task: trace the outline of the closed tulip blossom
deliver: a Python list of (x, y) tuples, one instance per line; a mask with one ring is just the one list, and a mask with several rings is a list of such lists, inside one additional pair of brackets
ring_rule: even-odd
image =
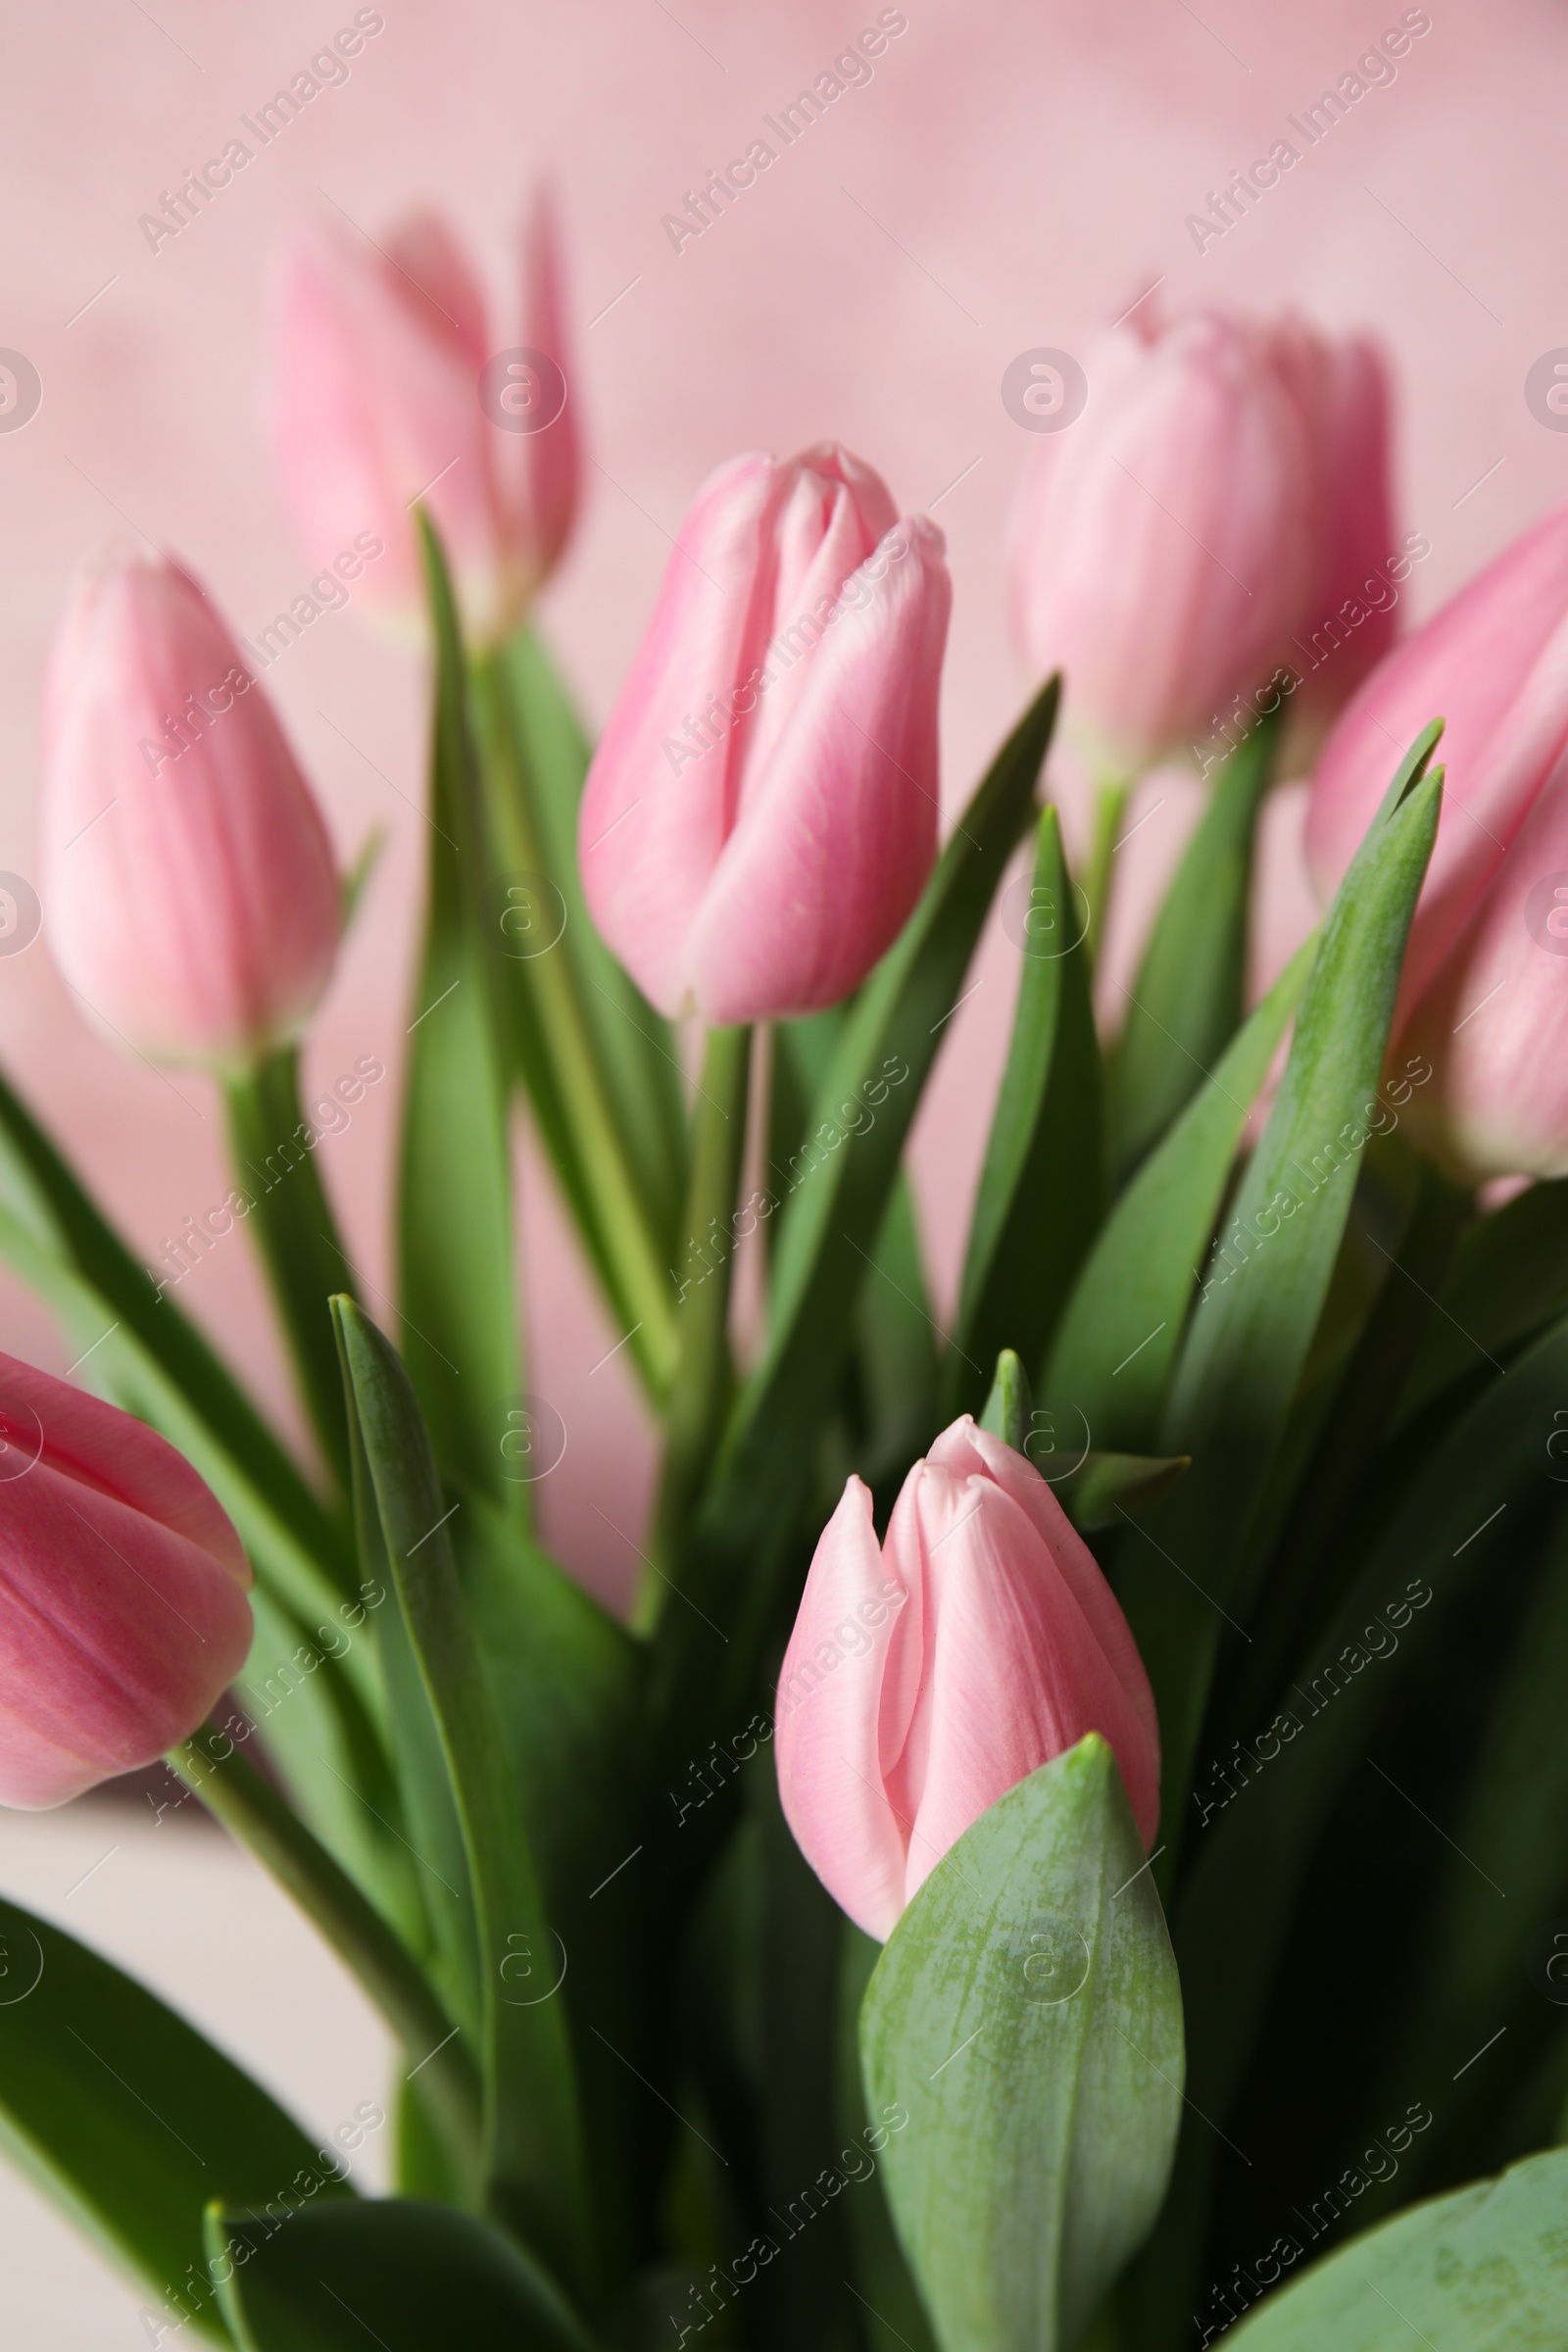
[(1102, 772), (1128, 775), (1206, 735), (1234, 698), (1261, 687), (1286, 661), (1317, 568), (1313, 512), (1314, 449), (1302, 404), (1286, 381), (1264, 333), (1215, 313), (1200, 312), (1162, 325), (1144, 309), (1099, 337), (1088, 355), (1088, 407), (1070, 425), (1040, 440), (1013, 545), (1012, 597), (1018, 638), (1036, 671), (1064, 670), (1066, 717)]
[(907, 1476), (879, 1547), (867, 1489), (853, 1477), (817, 1547), (779, 1680), (775, 1745), (783, 1809), (798, 1842), (831, 1894), (865, 1933), (884, 1940), (919, 1886), (959, 1836), (1008, 1788), (1096, 1730), (1114, 1750), (1145, 1848), (1152, 1846), (1159, 1818), (1159, 1739), (1152, 1692), (1129, 1627), (1099, 1568), (1034, 1465), (965, 1416), (951, 1427)]
[(251, 1641), (250, 1569), (237, 1535), (217, 1500), (189, 1464), (160, 1436), (128, 1415), (9, 1356), (0, 1355), (0, 1804), (24, 1808), (52, 1807), (104, 1780), (147, 1765), (197, 1728), (244, 1663)]
[(694, 1008), (717, 1025), (803, 1013), (834, 1004), (853, 990), (898, 935), (929, 873), (936, 853), (938, 814), (937, 697), (952, 596), (941, 532), (924, 518), (901, 519), (880, 477), (837, 445), (819, 445), (783, 464), (759, 453), (736, 458), (708, 478), (686, 517), (650, 625), (590, 771), (580, 816), (579, 853), (588, 904), (601, 932), (657, 1006), (673, 1016)]
[(355, 570), (356, 594), (402, 629), (416, 629), (423, 605), (420, 557), (410, 508), (422, 500), (444, 544), (467, 624), (480, 640), (495, 637), (514, 619), (558, 560), (570, 530), (580, 486), (577, 425), (564, 386), (564, 324), (553, 217), (541, 199), (524, 234), (520, 351), (545, 358), (546, 368), (495, 352), (481, 284), (449, 228), (434, 214), (417, 214), (379, 246), (331, 220), (297, 234), (282, 259), (270, 405), (276, 466), (303, 540), (314, 561), (328, 569), (368, 537), (385, 552)]
[(1306, 431), (1311, 474), (1312, 565), (1286, 658), (1300, 679), (1292, 708), (1299, 744), (1311, 741), (1394, 643), (1397, 623), (1398, 582), (1410, 571), (1411, 554), (1396, 543), (1392, 488), (1390, 392), (1385, 366), (1375, 345), (1365, 337), (1328, 338), (1292, 316), (1275, 327), (1269, 343), (1274, 366), (1298, 406)]
[(1321, 896), (1332, 892), (1374, 814), (1404, 747), (1434, 716), (1443, 715), (1446, 785), (1436, 844), (1412, 928), (1396, 1025), (1397, 1050), (1419, 1049), (1432, 1062), (1435, 1076), (1410, 1101), (1408, 1117), (1456, 1171), (1473, 1176), (1568, 1173), (1568, 1002), (1558, 888), (1568, 880), (1568, 505), (1520, 539), (1382, 664), (1346, 710), (1326, 746), (1313, 782), (1306, 831), (1308, 862)]
[(327, 984), (341, 928), (341, 897), (330, 841), (314, 798), (266, 698), (205, 593), (177, 564), (161, 560), (109, 564), (81, 579), (53, 644), (45, 680), (42, 808), (42, 895), (51, 948), (65, 978), (89, 1008), (134, 1048), (150, 1055), (238, 1071), (294, 1036)]

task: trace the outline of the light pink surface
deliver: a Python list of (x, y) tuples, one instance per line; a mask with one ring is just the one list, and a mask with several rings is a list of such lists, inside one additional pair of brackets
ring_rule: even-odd
[[(380, 238), (416, 204), (434, 201), (479, 259), (495, 318), (513, 315), (515, 222), (541, 170), (558, 187), (589, 463), (582, 529), (545, 602), (545, 621), (595, 724), (603, 722), (648, 617), (680, 517), (701, 479), (734, 450), (840, 437), (878, 466), (902, 512), (931, 510), (947, 535), (956, 594), (943, 707), (946, 808), (955, 810), (1025, 690), (1006, 628), (1001, 551), (1029, 445), (998, 392), (1007, 363), (1037, 344), (1078, 349), (1158, 278), (1167, 303), (1295, 304), (1334, 330), (1375, 329), (1395, 358), (1400, 515), (1433, 543), (1402, 591), (1401, 614), (1429, 610), (1568, 488), (1568, 437), (1544, 430), (1523, 403), (1526, 368), (1560, 341), (1565, 23), (1547, 0), (1434, 6), (1433, 30), (1242, 220), (1200, 252), (1185, 222), (1401, 13), (1335, 0), (1305, 12), (1273, 0), (1052, 5), (910, 5), (907, 30), (703, 234), (674, 251), (661, 218), (754, 138), (877, 12), (799, 0), (788, 7), (618, 0), (611, 10), (387, 5), (385, 29), (172, 240), (152, 254), (136, 222), (353, 18), (287, 0), (263, 14), (91, 0), (67, 16), (13, 10), (1, 111), (8, 229), (3, 345), (25, 352), (44, 379), (40, 414), (0, 442), (0, 866), (36, 877), (37, 689), (43, 651), (74, 569), (110, 533), (167, 543), (207, 580), (239, 632), (251, 636), (306, 588), (315, 564), (291, 532), (264, 439), (265, 273), (281, 233), (309, 213)], [(355, 607), (322, 612), (266, 674), (348, 858), (376, 822), (392, 834), (308, 1054), (318, 1082), (372, 1051), (395, 1067), (403, 1053), (422, 834), (423, 681), (417, 659), (377, 643)], [(161, 1075), (95, 1039), (37, 946), (0, 962), (0, 1054), (146, 1251), (227, 1190), (217, 1108), (203, 1081)], [(603, 1591), (627, 1589), (647, 1478), (647, 1437), (611, 1346), (531, 1157), (520, 1180), (534, 1385), (563, 1412), (570, 1444), (540, 1496), (553, 1541)], [(915, 1151), (938, 1294), (950, 1297), (1017, 969), (1000, 930), (988, 939), (920, 1120)], [(389, 1080), (320, 1156), (370, 1283), (390, 1289), (386, 1198), (398, 1091)], [(292, 1423), (279, 1353), (241, 1237), (188, 1282), (181, 1298)], [(1155, 777), (1138, 799), (1104, 996), (1126, 981), (1129, 926), (1197, 806), (1185, 781)], [(69, 1360), (48, 1318), (6, 1280), (6, 1344), (60, 1368)], [(1283, 925), (1304, 919), (1298, 886), (1270, 875)], [(1282, 803), (1269, 833), (1288, 849), (1293, 808)]]
[(816, 1548), (779, 1678), (774, 1740), (781, 1802), (797, 1842), (837, 1901), (865, 1932), (885, 1940), (905, 1907), (956, 1838), (1006, 1790), (1095, 1730), (1113, 1747), (1146, 1847), (1152, 1845), (1159, 1818), (1159, 1739), (1153, 1699), (1132, 1634), (1099, 1567), (1035, 1466), (965, 1416), (952, 1425), (907, 1475), (879, 1547), (867, 1488), (853, 1476)]

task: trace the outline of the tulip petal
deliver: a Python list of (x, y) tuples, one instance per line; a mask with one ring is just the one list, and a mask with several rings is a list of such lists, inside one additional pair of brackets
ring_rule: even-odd
[(900, 1581), (890, 1573), (876, 1541), (868, 1489), (852, 1477), (815, 1552), (780, 1675), (775, 1739), (781, 1802), (793, 1834), (824, 1885), (864, 1933), (885, 1940), (905, 1903), (905, 1839), (884, 1791), (878, 1748), (879, 1694), (891, 1652), (909, 1641)]
[(937, 841), (937, 704), (952, 593), (940, 531), (917, 519), (898, 524), (850, 583), (836, 615), (801, 659), (808, 668), (788, 722), (750, 793), (702, 905), (691, 949), (698, 1004), (711, 1023), (809, 1012), (845, 997), (897, 937), (928, 875)]
[(1119, 326), (1096, 341), (1087, 370), (1092, 393), (1085, 414), (1040, 457), (1014, 557), (1014, 603), (1028, 655), (1042, 672), (1061, 666), (1066, 672), (1069, 714), (1087, 729), (1106, 760), (1134, 769), (1209, 726), (1237, 692), (1256, 687), (1281, 659), (1307, 588), (1310, 554), (1307, 443), (1300, 415), (1274, 370), (1259, 337), (1215, 314), (1196, 314), (1154, 337)]
[(1435, 1074), (1410, 1094), (1404, 1113), (1412, 1132), (1464, 1182), (1510, 1174), (1568, 1176), (1568, 760), (1566, 755), (1541, 791), (1492, 888), (1400, 1036), (1396, 1056), (1408, 1074), (1410, 1061), (1426, 1056)]
[(103, 1779), (150, 1763), (200, 1722), (241, 1668), (251, 1644), (250, 1569), (232, 1525), (192, 1468), (154, 1431), (116, 1409), (10, 1357), (0, 1356), (0, 1803), (27, 1808), (54, 1805)]
[(1321, 897), (1331, 896), (1374, 815), (1403, 749), (1437, 715), (1446, 718), (1441, 752), (1447, 773), (1437, 841), (1407, 949), (1397, 1022), (1422, 996), (1497, 873), (1543, 783), (1568, 747), (1568, 509), (1566, 504), (1509, 549), (1382, 664), (1348, 707), (1326, 746), (1313, 782), (1306, 831), (1307, 861)]
[(778, 494), (776, 467), (765, 454), (748, 453), (709, 476), (684, 521), (654, 614), (588, 773), (579, 825), (579, 855), (586, 897), (597, 926), (657, 1007), (672, 1017), (687, 1008), (692, 994), (688, 935), (720, 854), (731, 817), (737, 736), (726, 714), (717, 727), (708, 713), (716, 697), (725, 705), (746, 672), (742, 655), (759, 633), (756, 606), (765, 538)]
[(295, 239), (285, 255), (278, 301), (270, 396), (274, 459), (311, 559), (324, 566), (373, 537), (380, 550), (357, 577), (355, 594), (414, 624), (422, 609), (422, 578), (409, 505), (423, 498), (446, 548), (472, 627), (486, 636), (502, 625), (515, 598), (504, 521), (494, 476), (491, 424), (479, 407), (476, 377), (485, 340), (478, 293), (445, 232), (425, 222), (414, 234), (416, 270), (433, 281), (424, 294), (404, 270), (344, 231), (324, 226)]
[(913, 1808), (906, 1889), (909, 1897), (971, 1821), (1045, 1760), (1099, 1730), (1115, 1752), (1147, 1848), (1158, 1822), (1157, 1773), (1142, 1724), (1071, 1590), (1021, 1505), (986, 1477), (956, 1479), (928, 1465), (916, 1471), (924, 1559), (926, 1677), (908, 1749), (889, 1789), (895, 1806)]
[(1157, 1778), (1160, 1750), (1157, 1717), (1152, 1688), (1129, 1624), (1094, 1556), (1068, 1519), (1050, 1484), (1027, 1458), (965, 1416), (947, 1430), (930, 1448), (927, 1460), (958, 1477), (981, 1474), (989, 1477), (1027, 1513), (1083, 1614), (1142, 1726)]
[(89, 1008), (149, 1054), (235, 1062), (292, 1036), (326, 985), (338, 943), (342, 907), (331, 846), (315, 802), (262, 690), (201, 589), (177, 565), (136, 562), (89, 575), (79, 585), (51, 654), (45, 693), (45, 781), (42, 809), (43, 893), (52, 949), (65, 975)]
[(538, 431), (518, 436), (520, 455), (519, 512), (514, 534), (533, 582), (541, 581), (556, 565), (569, 537), (578, 508), (581, 482), (581, 441), (579, 408), (567, 333), (559, 238), (553, 202), (543, 189), (536, 195), (523, 239), (522, 348), (544, 352), (560, 368), (566, 384), (565, 405), (555, 420)]

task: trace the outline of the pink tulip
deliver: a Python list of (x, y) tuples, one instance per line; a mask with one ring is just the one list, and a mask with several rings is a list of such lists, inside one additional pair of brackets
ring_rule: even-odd
[(243, 1664), (251, 1642), (250, 1569), (235, 1530), (196, 1472), (163, 1438), (135, 1419), (12, 1357), (0, 1355), (0, 1804), (30, 1809), (53, 1806), (109, 1778), (149, 1764), (199, 1725)]
[(1234, 698), (1262, 686), (1290, 657), (1290, 637), (1304, 610), (1318, 564), (1312, 511), (1315, 449), (1302, 402), (1286, 382), (1263, 334), (1212, 313), (1198, 313), (1163, 326), (1145, 309), (1099, 337), (1088, 358), (1088, 407), (1074, 422), (1041, 439), (1014, 544), (1012, 591), (1018, 638), (1037, 670), (1064, 669), (1067, 717), (1101, 767), (1128, 775), (1178, 748), (1206, 740)]
[(1568, 505), (1564, 505), (1511, 547), (1382, 664), (1349, 705), (1330, 737), (1314, 777), (1306, 832), (1306, 857), (1320, 895), (1329, 897), (1350, 860), (1407, 745), (1435, 716), (1446, 718), (1441, 755), (1447, 772), (1437, 841), (1412, 931), (1402, 981), (1401, 1017), (1426, 990), (1494, 883), (1537, 800), (1557, 783), (1568, 742)]
[(1404, 1113), (1411, 1132), (1455, 1177), (1472, 1183), (1502, 1175), (1568, 1176), (1568, 770), (1561, 766), (1530, 809), (1490, 890), (1412, 1013), (1397, 1047), (1401, 1062), (1431, 1065), (1430, 1082), (1414, 1088)]
[(1410, 568), (1410, 558), (1395, 542), (1391, 482), (1390, 395), (1386, 369), (1377, 348), (1363, 336), (1333, 342), (1292, 316), (1273, 329), (1270, 355), (1304, 422), (1310, 456), (1314, 564), (1286, 657), (1302, 680), (1291, 707), (1300, 736), (1311, 739), (1386, 654), (1396, 635), (1398, 581)]
[[(417, 627), (423, 604), (420, 558), (410, 509), (422, 498), (443, 541), (469, 627), (480, 639), (492, 638), (510, 626), (562, 553), (575, 510), (579, 473), (576, 422), (570, 403), (543, 429), (512, 429), (517, 399), (539, 396), (526, 366), (489, 380), (494, 352), (481, 289), (462, 249), (439, 218), (421, 213), (380, 246), (333, 221), (296, 237), (284, 256), (272, 380), (272, 431), (278, 470), (312, 560), (327, 568), (368, 540), (383, 550), (355, 573), (356, 593), (404, 627)], [(543, 353), (564, 370), (564, 323), (558, 253), (550, 212), (541, 198), (525, 235), (523, 349)]]
[(941, 532), (923, 518), (901, 520), (880, 477), (838, 446), (822, 444), (782, 465), (761, 453), (737, 457), (707, 479), (685, 519), (657, 608), (589, 774), (580, 817), (580, 858), (589, 906), (604, 936), (659, 1008), (673, 1016), (695, 1006), (710, 1024), (797, 1014), (834, 1004), (856, 987), (901, 930), (935, 859), (938, 811), (937, 696), (952, 594)]
[(82, 576), (56, 635), (45, 681), (41, 890), (51, 946), (64, 976), (91, 1011), (133, 1047), (149, 1054), (237, 1068), (295, 1035), (328, 980), (341, 925), (340, 895), (330, 844), (316, 803), (268, 703), (204, 591), (172, 561), (117, 563)]
[(1129, 1627), (1101, 1572), (1034, 1465), (964, 1416), (908, 1474), (879, 1549), (867, 1488), (853, 1477), (817, 1547), (779, 1680), (776, 1741), (782, 1806), (798, 1842), (828, 1889), (864, 1932), (884, 1940), (920, 1885), (964, 1830), (1009, 1788), (1095, 1730), (1115, 1751), (1146, 1849), (1158, 1827), (1159, 1740), (1152, 1695)]

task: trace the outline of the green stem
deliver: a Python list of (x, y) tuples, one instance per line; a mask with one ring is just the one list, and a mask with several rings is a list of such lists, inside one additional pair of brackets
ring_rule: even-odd
[(466, 2151), (471, 2165), (482, 2135), (478, 2076), (453, 2032), (452, 2021), (400, 1938), (280, 1795), (236, 1749), (231, 1737), (209, 1722), (169, 1753), (170, 1765), (208, 1808), (265, 1865), (353, 1971), (413, 2062), (424, 2074), (430, 2106), (457, 2151)]
[(728, 1325), (736, 1236), (733, 1211), (744, 1158), (752, 1036), (749, 1026), (710, 1029), (694, 1111), (693, 1154), (684, 1219), (685, 1246), (678, 1273), (681, 1285), (677, 1307), (678, 1357), (666, 1420), (665, 1447), (652, 1538), (652, 1563), (638, 1598), (633, 1621), (643, 1631), (654, 1624), (665, 1589), (663, 1572), (673, 1556), (719, 1441), (732, 1385)]
[(328, 1299), (334, 1293), (353, 1292), (353, 1277), (320, 1178), (299, 1094), (297, 1047), (287, 1047), (260, 1062), (250, 1073), (227, 1081), (226, 1095), (231, 1152), (241, 1186), (250, 1201), (248, 1220), (270, 1283), (302, 1396), (339, 1491), (346, 1493), (349, 1463), (346, 1410)]
[[(580, 1151), (583, 1173), (630, 1312), (637, 1320), (635, 1351), (647, 1369), (656, 1399), (664, 1396), (675, 1370), (678, 1343), (666, 1272), (633, 1174), (624, 1153), (568, 956), (551, 951), (514, 968), (535, 994), (540, 1026), (549, 1049), (563, 1102)], [(511, 768), (504, 790), (484, 794), (495, 869), (546, 873), (548, 866), (523, 788), (506, 683), (493, 649), (475, 658), (474, 682), (487, 715), (486, 737)]]
[(1092, 964), (1097, 962), (1108, 913), (1113, 877), (1112, 862), (1120, 827), (1132, 787), (1132, 779), (1104, 777), (1097, 780), (1093, 838), (1083, 888), (1088, 904), (1087, 945)]

